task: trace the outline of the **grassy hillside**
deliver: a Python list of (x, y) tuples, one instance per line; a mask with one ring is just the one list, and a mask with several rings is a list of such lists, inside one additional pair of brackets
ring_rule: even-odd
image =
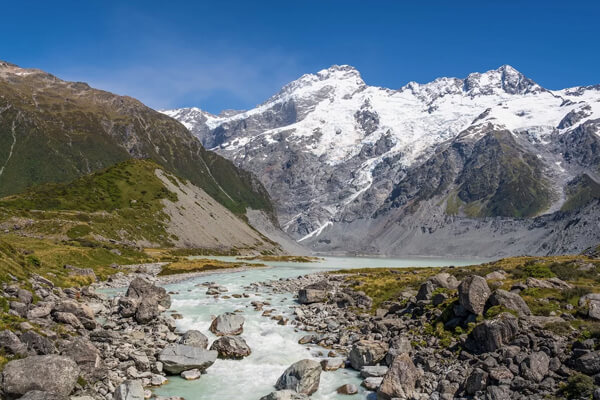
[(571, 211), (583, 207), (595, 199), (600, 199), (600, 185), (586, 174), (583, 174), (571, 181), (567, 187), (567, 200), (563, 205), (561, 209), (563, 211)]
[(169, 246), (171, 242), (166, 230), (167, 218), (160, 200), (165, 199), (176, 201), (176, 195), (168, 191), (155, 174), (155, 170), (161, 167), (151, 160), (128, 160), (96, 173), (78, 178), (73, 182), (65, 184), (46, 184), (31, 189), (21, 194), (10, 196), (0, 199), (0, 221), (10, 221), (17, 225), (21, 225), (19, 232), (32, 235), (66, 239), (72, 239), (101, 237), (124, 242), (144, 241)]
[(204, 149), (197, 139), (180, 123), (145, 106), (137, 100), (94, 89), (83, 83), (66, 82), (39, 70), (28, 70), (0, 62), (0, 133), (0, 197), (21, 192), (36, 185), (50, 182), (63, 183), (92, 172), (101, 170), (131, 158), (151, 159), (169, 171), (189, 180), (236, 214), (244, 214), (246, 207), (273, 212), (268, 194), (256, 179), (221, 157)]

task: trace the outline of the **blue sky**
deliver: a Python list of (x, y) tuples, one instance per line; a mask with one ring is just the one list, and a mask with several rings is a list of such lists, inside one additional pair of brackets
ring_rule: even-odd
[(349, 64), (358, 68), (367, 84), (397, 88), (410, 81), (427, 82), (441, 76), (465, 77), (470, 72), (487, 70), (510, 64), (543, 86), (551, 89), (600, 83), (600, 1), (434, 1), (214, 1), (79, 1), (27, 1), (3, 3), (0, 48), (0, 58), (23, 66), (40, 68), (69, 80), (85, 81), (96, 87), (135, 97), (155, 108), (197, 106), (215, 113), (227, 108), (246, 109), (264, 101), (286, 83), (305, 73), (315, 72), (334, 64)]

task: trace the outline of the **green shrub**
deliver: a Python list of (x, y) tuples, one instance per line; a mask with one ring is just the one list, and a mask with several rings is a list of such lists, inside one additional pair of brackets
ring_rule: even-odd
[(530, 277), (537, 278), (551, 278), (556, 276), (554, 272), (547, 266), (542, 264), (536, 264), (526, 263), (525, 265), (519, 266), (513, 270), (512, 274), (515, 279), (522, 279)]
[(567, 379), (567, 384), (559, 391), (568, 399), (589, 399), (592, 395), (595, 387), (594, 382), (592, 378), (586, 375), (579, 373), (575, 373)]

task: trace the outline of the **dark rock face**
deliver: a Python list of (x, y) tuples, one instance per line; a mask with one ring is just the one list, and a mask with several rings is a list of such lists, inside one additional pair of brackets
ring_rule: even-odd
[(5, 367), (2, 373), (3, 381), (3, 389), (6, 394), (14, 396), (23, 395), (30, 391), (35, 390), (45, 391), (65, 396), (69, 395), (75, 386), (80, 370), (76, 363), (68, 357), (53, 355), (46, 355), (44, 356), (33, 356), (23, 359), (10, 361)]
[(495, 351), (510, 343), (512, 339), (516, 336), (519, 330), (519, 326), (517, 318), (508, 313), (503, 313), (493, 320), (486, 320), (475, 327), (469, 336), (465, 344), (468, 349), (476, 353), (491, 352)]
[(320, 377), (322, 370), (320, 363), (312, 360), (301, 360), (291, 365), (282, 375), (278, 380), (275, 386), (276, 390), (282, 390), (289, 389), (302, 394), (310, 395), (317, 391), (320, 383)]
[(394, 398), (409, 398), (413, 396), (415, 387), (420, 374), (413, 362), (408, 354), (404, 353), (395, 358), (384, 377), (381, 385), (377, 393), (378, 399), (387, 400)]
[(201, 371), (204, 371), (214, 363), (218, 355), (217, 351), (207, 350), (197, 347), (178, 344), (171, 344), (163, 349), (157, 358), (163, 363), (164, 370), (172, 374), (178, 374), (186, 370), (197, 369)]
[(491, 293), (491, 291), (484, 278), (476, 275), (472, 275), (463, 280), (458, 287), (459, 300), (459, 304), (465, 308), (465, 309), (474, 314), (482, 314), (487, 300)]
[(160, 315), (161, 308), (166, 309), (170, 307), (171, 303), (170, 297), (164, 288), (155, 285), (143, 278), (138, 277), (131, 282), (126, 293), (125, 297), (120, 298), (119, 302), (121, 315), (125, 317), (134, 317), (136, 321), (142, 324), (146, 324), (152, 321)]

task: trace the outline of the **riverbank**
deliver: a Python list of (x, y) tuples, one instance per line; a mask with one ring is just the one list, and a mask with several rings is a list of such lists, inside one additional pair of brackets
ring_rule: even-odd
[(301, 330), (312, 332), (299, 340), (333, 349), (336, 354), (344, 356), (346, 366), (361, 372), (364, 379), (362, 385), (377, 393), (380, 399), (399, 398), (428, 399), (476, 398), (499, 399), (586, 398), (600, 395), (600, 370), (598, 366), (600, 341), (600, 261), (583, 255), (539, 258), (525, 257), (507, 259), (472, 267), (432, 269), (355, 269), (262, 283), (266, 290), (281, 293), (295, 293), (300, 304), (291, 323)]

